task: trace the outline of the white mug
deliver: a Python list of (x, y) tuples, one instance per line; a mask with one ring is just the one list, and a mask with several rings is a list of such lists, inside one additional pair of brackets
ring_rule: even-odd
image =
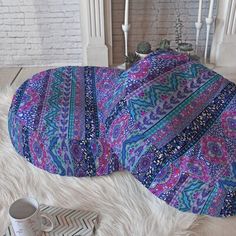
[[(17, 200), (10, 206), (9, 210), (9, 214), (12, 225), (14, 231), (16, 236), (41, 236), (43, 232), (48, 232), (52, 230), (53, 230), (53, 223), (52, 219), (40, 211), (38, 202), (33, 198), (22, 198)], [(43, 222), (42, 218), (46, 218), (50, 223), (50, 226), (44, 225)]]

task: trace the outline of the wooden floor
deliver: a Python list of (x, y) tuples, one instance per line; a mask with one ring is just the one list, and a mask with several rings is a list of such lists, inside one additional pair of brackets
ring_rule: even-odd
[(232, 82), (236, 83), (236, 68), (219, 67), (214, 68), (213, 70), (222, 75), (229, 80), (234, 81)]
[(14, 67), (16, 68), (0, 68), (0, 88), (4, 88), (10, 86), (15, 87), (13, 88), (18, 88), (23, 82), (29, 78), (30, 78), (35, 74), (41, 71), (47, 70), (48, 69), (53, 67), (40, 67), (22, 68), (17, 67), (19, 68)]
[[(15, 88), (18, 88), (22, 83), (33, 75), (41, 71), (46, 70), (53, 67), (39, 67), (23, 68), (19, 68), (14, 67), (10, 68), (0, 68), (0, 88), (11, 86)], [(217, 67), (213, 69), (218, 72), (218, 73), (235, 82), (236, 84), (236, 68), (234, 69), (222, 67)]]

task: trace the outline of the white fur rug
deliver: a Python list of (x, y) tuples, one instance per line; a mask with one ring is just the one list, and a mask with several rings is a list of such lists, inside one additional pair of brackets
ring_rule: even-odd
[(11, 203), (18, 198), (25, 196), (33, 196), (41, 203), (68, 208), (79, 208), (98, 212), (100, 216), (100, 223), (96, 235), (103, 236), (164, 236), (187, 235), (198, 235), (231, 236), (236, 235), (236, 218), (220, 219), (208, 217), (201, 217), (191, 214), (181, 212), (169, 206), (154, 196), (128, 173), (116, 173), (110, 176), (90, 178), (82, 178), (62, 177), (50, 174), (35, 167), (28, 163), (20, 156), (14, 150), (9, 139), (7, 125), (7, 115), (14, 90), (9, 88), (0, 92), (0, 235), (3, 234), (9, 222), (8, 215), (8, 208)]

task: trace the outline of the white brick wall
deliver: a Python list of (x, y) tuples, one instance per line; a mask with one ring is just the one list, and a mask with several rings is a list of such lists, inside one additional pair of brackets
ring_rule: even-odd
[[(129, 19), (131, 27), (129, 34), (129, 51), (135, 51), (137, 43), (144, 40), (150, 42), (154, 49), (158, 47), (160, 40), (165, 38), (172, 40), (172, 44), (174, 44), (175, 38), (175, 32), (176, 10), (178, 3), (183, 17), (182, 19), (184, 24), (183, 35), (183, 40), (186, 40), (194, 44), (196, 35), (195, 32), (195, 23), (197, 18), (199, 0), (132, 0), (130, 3), (130, 8)], [(124, 20), (124, 4), (125, 0), (113, 0), (113, 12), (113, 57), (114, 63), (119, 63), (123, 62), (124, 49), (123, 40), (123, 33), (121, 29), (121, 25)], [(205, 35), (206, 29), (204, 23), (200, 38), (201, 51), (202, 53), (205, 45)], [(207, 15), (210, 1), (208, 0), (203, 1), (203, 20), (204, 22)], [(212, 38), (212, 31), (211, 36)]]
[[(79, 12), (80, 8), (79, 4), (80, 0), (0, 0), (0, 67), (7, 66), (24, 66), (28, 65), (32, 66), (43, 65), (55, 65), (82, 64), (82, 45), (81, 40), (80, 17)], [(176, 4), (179, 2), (184, 22), (183, 39), (194, 43), (195, 37), (195, 31), (194, 24), (197, 18), (198, 4), (198, 0), (132, 0), (130, 3), (130, 17), (131, 29), (129, 35), (129, 51), (134, 51), (138, 42), (144, 40), (150, 41), (154, 49), (157, 47), (161, 39), (167, 38), (174, 42), (175, 34), (175, 27), (176, 11), (175, 13)], [(123, 23), (124, 5), (124, 0), (112, 0), (113, 28), (113, 55), (114, 63), (122, 63), (124, 52), (123, 39), (123, 33), (121, 29), (121, 24)], [(203, 49), (205, 41), (205, 25), (202, 30), (201, 38), (200, 42)], [(209, 0), (204, 1), (203, 15), (207, 16), (207, 9), (209, 5)], [(155, 13), (157, 8), (160, 13)]]
[(0, 0), (0, 67), (7, 66), (28, 66), (47, 65), (72, 65), (76, 64), (78, 65), (82, 63), (82, 51), (81, 36), (79, 7), (79, 0)]

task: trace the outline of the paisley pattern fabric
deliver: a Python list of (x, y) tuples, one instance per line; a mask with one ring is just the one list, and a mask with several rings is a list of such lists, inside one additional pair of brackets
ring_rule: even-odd
[(70, 176), (87, 176), (106, 175), (115, 171), (126, 170), (133, 174), (136, 178), (156, 196), (182, 211), (187, 211), (199, 214), (206, 214), (214, 216), (227, 216), (236, 215), (236, 86), (219, 75), (200, 64), (189, 59), (187, 55), (174, 52), (156, 51), (126, 71), (108, 68), (90, 67), (63, 67), (42, 72), (25, 82), (16, 92), (9, 113), (9, 132), (15, 149), (30, 162), (36, 166), (52, 173)]

